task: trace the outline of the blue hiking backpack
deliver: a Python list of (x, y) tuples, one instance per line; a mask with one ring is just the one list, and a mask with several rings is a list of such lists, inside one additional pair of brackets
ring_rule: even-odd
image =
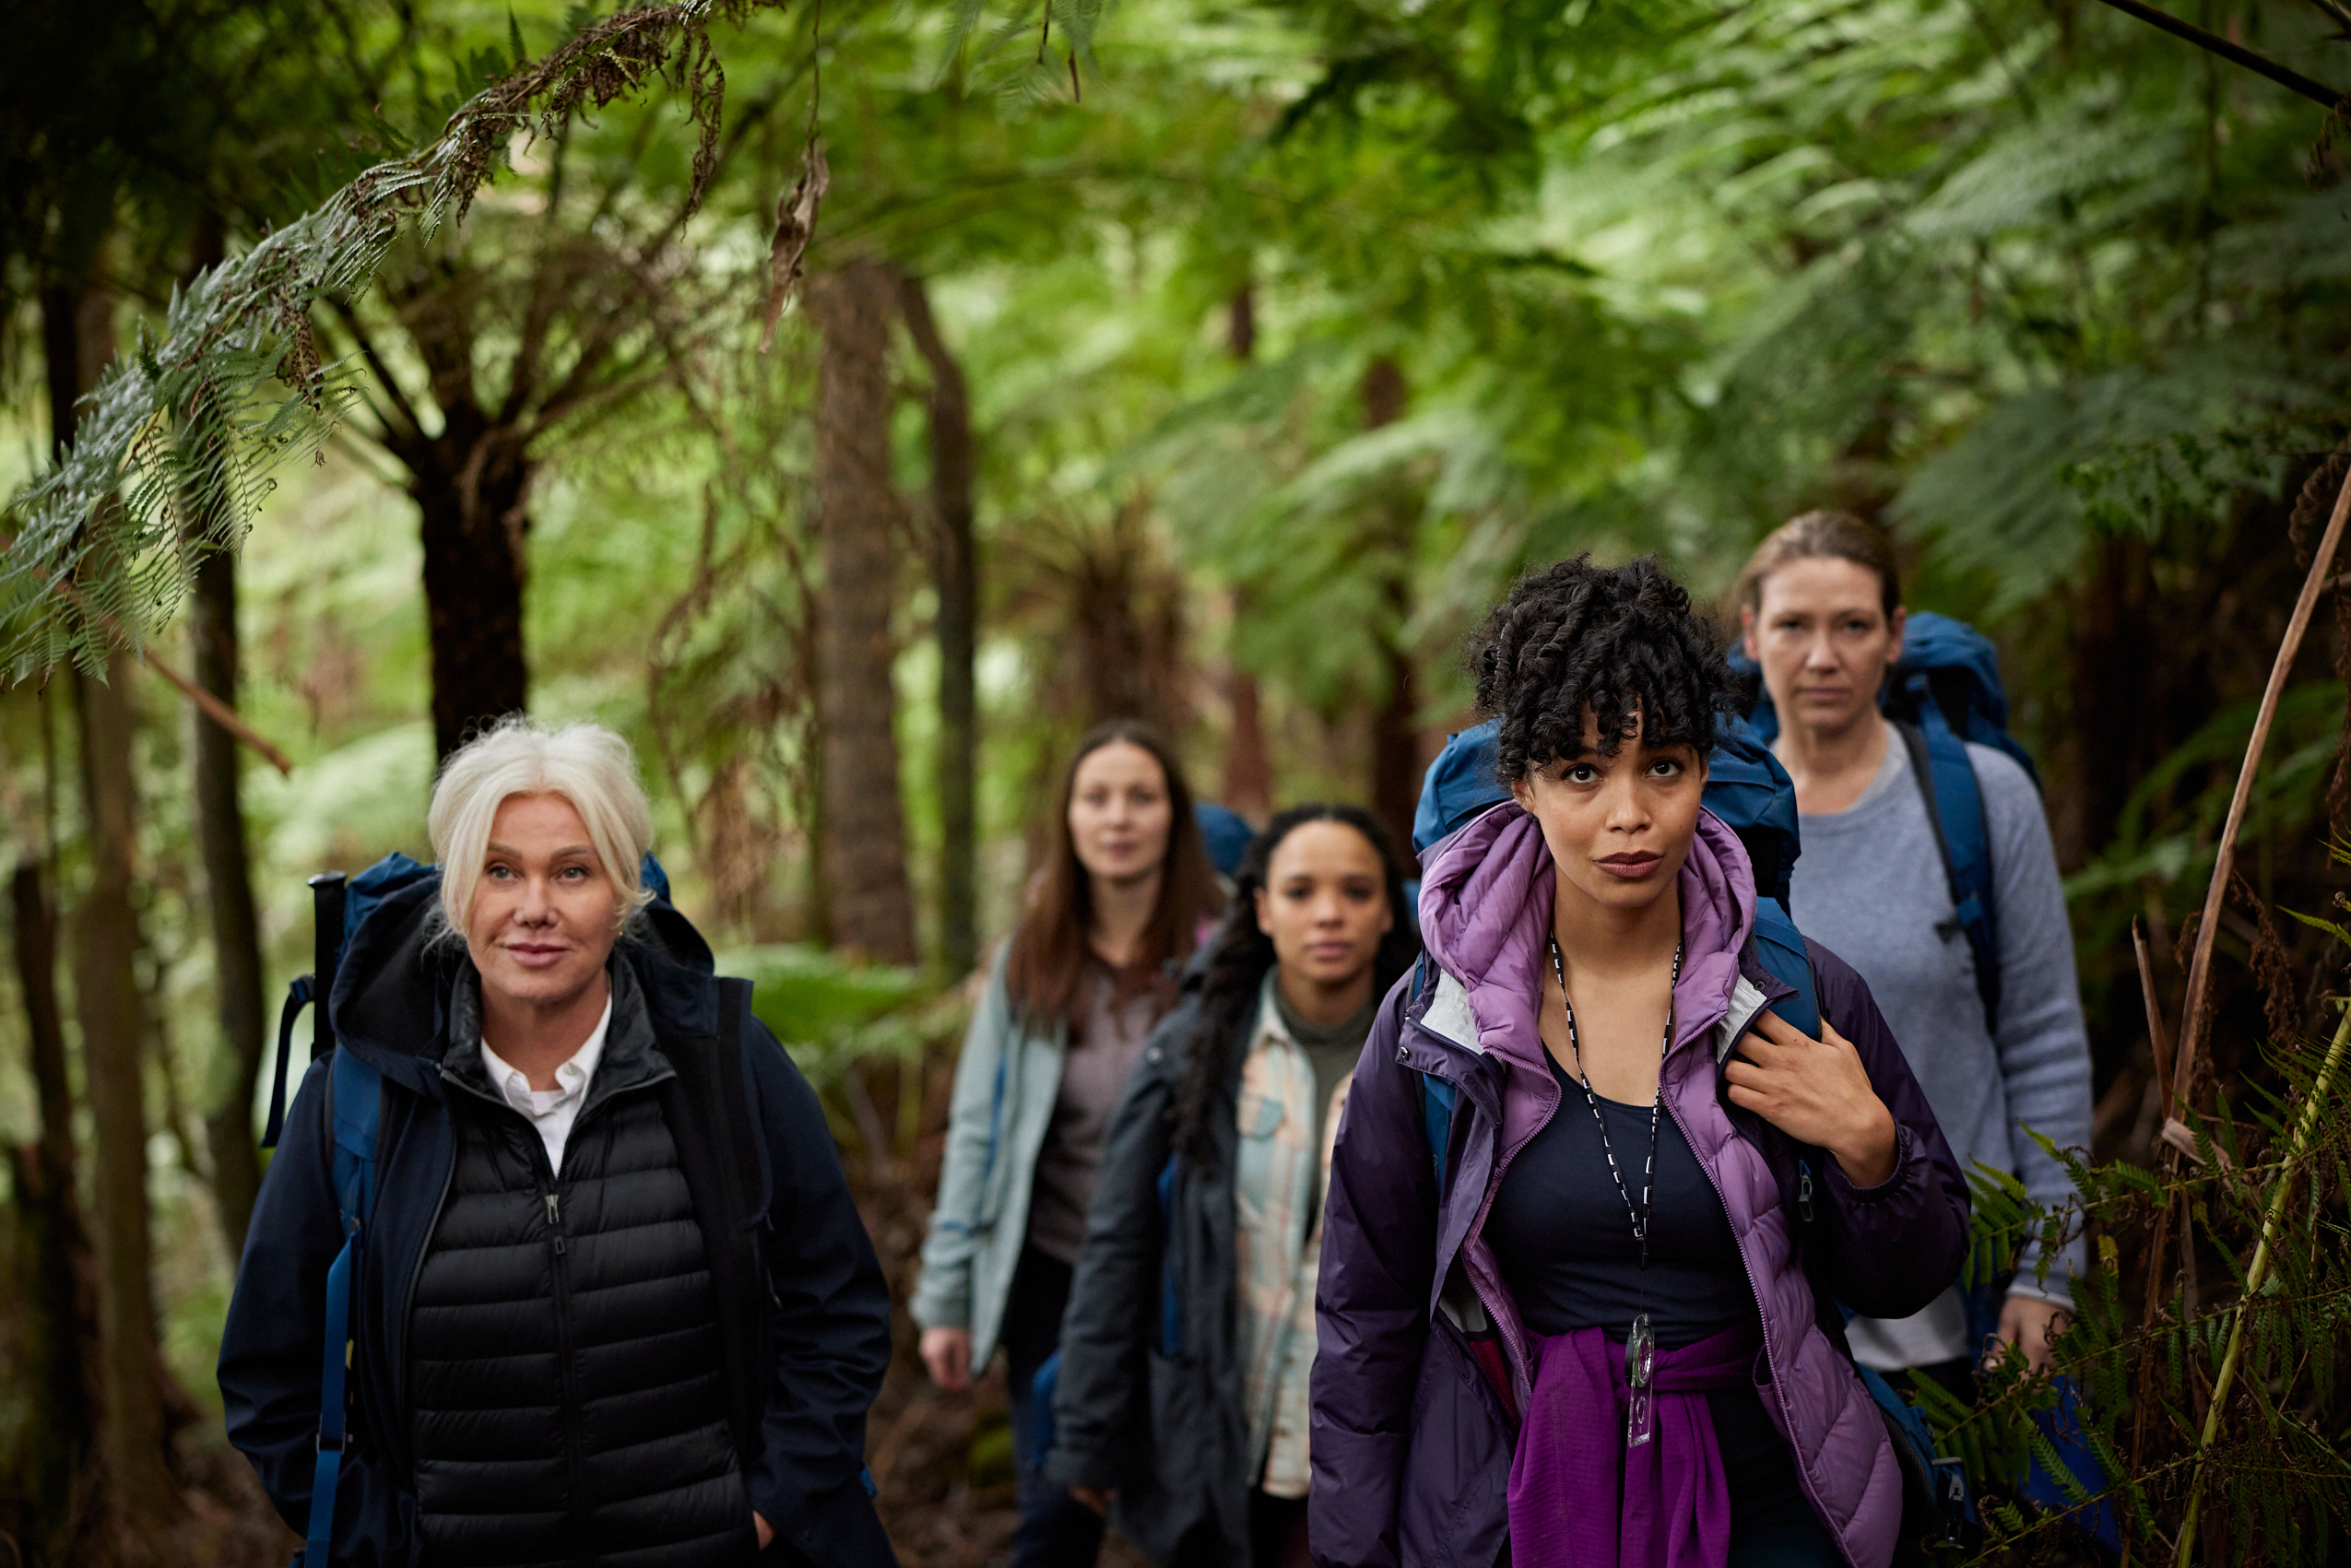
[[(314, 912), (313, 972), (293, 980), (281, 1012), (269, 1115), (261, 1147), (274, 1149), (283, 1133), (293, 1028), (304, 1007), (316, 1002), (310, 1061), (329, 1058), (325, 1114), (332, 1127), (331, 1180), (346, 1239), (328, 1271), (316, 1460), (304, 1550), (298, 1561), (307, 1568), (327, 1568), (347, 1424), (346, 1382), (351, 1347), (351, 1308), (375, 1191), (376, 1144), (381, 1102), (382, 1075), (355, 1053), (337, 1050), (328, 1004), (342, 954), (366, 917), (391, 896), (437, 874), (437, 869), (396, 852), (352, 878), (334, 871), (309, 878)], [(648, 854), (640, 871), (644, 884), (666, 901), (669, 890), (665, 872)]]
[[(1999, 749), (2017, 761), (2038, 786), (2038, 773), (2029, 753), (2008, 733), (2009, 710), (1991, 641), (1965, 622), (1932, 612), (1915, 612), (1907, 617), (1902, 654), (1881, 691), (1880, 705), (1903, 739), (1942, 857), (1954, 908), (1973, 956), (1977, 984), (1988, 1030), (1996, 1030), (2001, 982), (1991, 849), (1979, 786), (1965, 747), (1967, 741)], [(1767, 744), (1778, 735), (1778, 720), (1756, 666), (1734, 645), (1729, 662), (1754, 688), (1753, 731)]]

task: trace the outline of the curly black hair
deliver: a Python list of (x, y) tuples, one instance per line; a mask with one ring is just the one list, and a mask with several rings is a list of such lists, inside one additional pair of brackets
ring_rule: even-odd
[(1470, 660), (1479, 708), (1498, 722), (1496, 777), (1507, 784), (1549, 761), (1579, 752), (1586, 707), (1597, 717), (1602, 752), (1613, 756), (1625, 738), (1625, 723), (1637, 705), (1643, 740), (1649, 746), (1687, 744), (1705, 755), (1716, 745), (1718, 714), (1731, 707), (1736, 688), (1714, 629), (1651, 555), (1612, 569), (1594, 566), (1588, 552), (1522, 578), (1487, 619)]
[(1232, 1052), (1241, 1031), (1256, 1016), (1265, 975), (1277, 963), (1272, 939), (1257, 922), (1255, 894), (1267, 884), (1271, 858), (1282, 843), (1296, 829), (1313, 822), (1340, 822), (1360, 832), (1379, 855), (1385, 893), (1396, 919), (1374, 955), (1373, 996), (1382, 997), (1419, 956), (1421, 944), (1416, 913), (1403, 900), (1404, 867), (1388, 832), (1376, 817), (1361, 808), (1343, 804), (1305, 804), (1278, 812), (1251, 842), (1235, 878), (1235, 890), (1223, 921), (1206, 955), (1188, 1061), (1169, 1114), (1174, 1147), (1199, 1165), (1212, 1159), (1209, 1127), (1232, 1070)]

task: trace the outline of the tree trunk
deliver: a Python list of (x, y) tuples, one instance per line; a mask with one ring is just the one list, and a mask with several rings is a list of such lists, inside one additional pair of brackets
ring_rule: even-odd
[(524, 551), (531, 467), (506, 432), (482, 428), (481, 416), (462, 404), (448, 411), (443, 434), (430, 443), (429, 455), (400, 452), (411, 469), (411, 493), (419, 508), (432, 675), (432, 712), (437, 756), (444, 759), (487, 725), (527, 706), (527, 673), (523, 635)]
[[(139, 936), (132, 893), (137, 821), (133, 755), (136, 723), (129, 692), (136, 661), (116, 653), (102, 681), (78, 671), (75, 676), (90, 885), (72, 923), (77, 1005), (95, 1140), (102, 1448), (112, 1514), (130, 1526), (175, 1513), (179, 1492), (168, 1471), (163, 1371), (153, 1297), (143, 1096), (145, 1032), (135, 963)], [(44, 290), (44, 328), (53, 430), (61, 449), (73, 427), (79, 391), (93, 384), (113, 355), (113, 298), (104, 289)], [(103, 517), (86, 523), (103, 548)]]
[(818, 610), (818, 708), (823, 751), (824, 831), (829, 839), (826, 889), (832, 938), (853, 954), (885, 962), (913, 962), (916, 955), (894, 727), (892, 610), (897, 570), (892, 544), (898, 513), (890, 465), (891, 390), (887, 365), (889, 326), (896, 302), (889, 271), (879, 262), (861, 259), (812, 280), (809, 295), (822, 335), (816, 395), (815, 483), (822, 582)]
[(136, 975), (137, 916), (133, 899), (137, 806), (132, 760), (136, 721), (128, 690), (136, 675), (136, 661), (119, 653), (111, 659), (104, 678), (77, 675), (90, 876), (88, 892), (73, 921), (77, 996), (96, 1146), (95, 1167), (100, 1269), (100, 1304), (105, 1397), (104, 1449), (112, 1503), (119, 1518), (133, 1522), (168, 1512), (177, 1492), (167, 1470), (162, 1369), (152, 1287), (148, 1180), (143, 1010)]
[[(1254, 822), (1264, 822), (1271, 809), (1272, 774), (1269, 746), (1263, 725), (1261, 687), (1256, 675), (1232, 660), (1228, 652), (1228, 698), (1231, 718), (1221, 793), (1223, 805)], [(1227, 312), (1227, 345), (1233, 359), (1245, 364), (1252, 360), (1257, 336), (1253, 289), (1246, 283), (1230, 298)], [(1236, 631), (1251, 614), (1251, 597), (1245, 589), (1235, 590), (1232, 619)]]
[(75, 1189), (76, 1154), (63, 1026), (54, 987), (56, 914), (40, 864), (18, 865), (11, 880), (15, 967), (26, 1014), (30, 1067), (40, 1105), (40, 1143), (11, 1150), (15, 1219), (14, 1292), (23, 1313), (16, 1377), (25, 1403), (18, 1475), (28, 1493), (24, 1548), (30, 1562), (65, 1562), (85, 1522), (76, 1492), (95, 1449), (97, 1397), (95, 1272)]
[[(1234, 665), (1230, 672), (1228, 691), (1231, 721), (1221, 788), (1222, 803), (1252, 822), (1262, 823), (1270, 813), (1272, 787), (1270, 755), (1263, 722), (1260, 683), (1254, 675)], [(1248, 596), (1236, 594), (1235, 616), (1236, 621), (1250, 611)]]
[[(196, 815), (212, 927), (220, 1048), (206, 1124), (214, 1190), (231, 1258), (241, 1256), (261, 1175), (253, 1125), (253, 1105), (266, 1033), (261, 957), (242, 803), (238, 742), (224, 729), (199, 711), (195, 718), (194, 770)], [(192, 610), (195, 676), (199, 684), (232, 707), (236, 703), (239, 668), (235, 555), (227, 549), (206, 553), (196, 568)]]
[(904, 312), (914, 342), (929, 365), (933, 380), (927, 407), (934, 522), (933, 560), (940, 673), (938, 775), (941, 818), (941, 967), (960, 977), (977, 963), (975, 890), (977, 725), (975, 669), (979, 579), (975, 539), (975, 458), (966, 383), (959, 365), (939, 335), (921, 280), (903, 276), (899, 285)]
[[(1375, 504), (1373, 554), (1386, 568), (1385, 614), (1378, 640), (1384, 691), (1371, 727), (1373, 810), (1388, 829), (1400, 854), (1408, 852), (1421, 775), (1414, 666), (1403, 634), (1412, 614), (1412, 524), (1405, 497), (1383, 496)], [(1376, 430), (1401, 419), (1408, 395), (1404, 379), (1395, 361), (1383, 356), (1371, 363), (1363, 384), (1366, 429)]]

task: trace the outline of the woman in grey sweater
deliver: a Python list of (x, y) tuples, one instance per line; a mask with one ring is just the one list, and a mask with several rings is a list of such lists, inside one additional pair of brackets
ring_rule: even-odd
[[(2057, 1207), (2073, 1196), (2069, 1180), (2030, 1135), (2078, 1149), (2090, 1141), (2091, 1069), (2060, 876), (2036, 784), (2012, 758), (1989, 747), (1967, 745), (1990, 836), (1999, 969), (1997, 1015), (1990, 1022), (1977, 986), (1974, 957), (1954, 906), (1938, 839), (1908, 754), (1880, 709), (1881, 690), (1902, 652), (1905, 617), (1892, 548), (1882, 530), (1847, 514), (1813, 512), (1784, 525), (1758, 547), (1739, 584), (1744, 653), (1759, 666), (1781, 727), (1773, 749), (1796, 784), (1803, 852), (1792, 873), (1792, 910), (1807, 933), (1842, 955), (1868, 982), (1963, 1169), (1975, 1161), (2017, 1175), (2036, 1200)], [(1926, 1369), (1958, 1389), (1980, 1356), (2016, 1344), (2038, 1368), (2049, 1364), (2049, 1339), (2071, 1305), (2070, 1275), (2083, 1265), (2078, 1238), (2056, 1259), (2027, 1254), (2001, 1303), (1993, 1345), (1971, 1344), (1965, 1302), (1956, 1286), (1922, 1313), (1899, 1320), (1855, 1319), (1849, 1334), (1857, 1361), (1883, 1371)]]

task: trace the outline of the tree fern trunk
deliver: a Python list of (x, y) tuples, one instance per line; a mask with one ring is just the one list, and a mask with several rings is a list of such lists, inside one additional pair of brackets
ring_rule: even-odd
[(133, 900), (137, 811), (133, 760), (136, 718), (129, 695), (137, 663), (118, 654), (101, 678), (77, 675), (90, 876), (88, 890), (73, 921), (76, 988), (96, 1145), (95, 1175), (100, 1270), (100, 1313), (104, 1379), (104, 1447), (111, 1500), (117, 1516), (128, 1524), (169, 1513), (176, 1492), (166, 1465), (163, 1378), (152, 1285), (148, 1174), (143, 1006), (136, 977), (137, 914)]
[(927, 410), (931, 468), (934, 583), (938, 599), (936, 633), (939, 654), (938, 784), (941, 813), (940, 961), (945, 971), (960, 976), (974, 968), (977, 956), (975, 898), (977, 722), (975, 666), (978, 617), (978, 572), (975, 536), (975, 457), (966, 384), (961, 369), (937, 329), (921, 279), (901, 277), (901, 299), (911, 336), (933, 373)]
[[(253, 1106), (266, 1032), (261, 960), (242, 806), (238, 742), (201, 712), (195, 717), (194, 772), (197, 832), (203, 857), (215, 955), (215, 978), (221, 1042), (206, 1128), (213, 1169), (213, 1184), (230, 1257), (241, 1256), (261, 1175), (253, 1126)], [(220, 549), (204, 556), (195, 573), (192, 607), (195, 678), (232, 708), (236, 702), (239, 664), (235, 554)]]
[(892, 487), (889, 438), (892, 398), (887, 369), (888, 333), (896, 301), (889, 272), (880, 263), (862, 259), (812, 280), (809, 296), (822, 335), (816, 397), (815, 486), (823, 576), (818, 608), (818, 706), (822, 737), (826, 890), (832, 940), (853, 953), (881, 961), (910, 962), (916, 957), (894, 725), (892, 612), (897, 566), (893, 547), (898, 503)]
[[(1413, 661), (1403, 639), (1412, 612), (1412, 524), (1405, 497), (1383, 495), (1375, 505), (1373, 550), (1387, 563), (1383, 623), (1379, 637), (1383, 696), (1373, 718), (1371, 786), (1374, 809), (1401, 849), (1408, 846), (1421, 772), (1416, 719), (1418, 705)], [(1370, 365), (1364, 383), (1366, 429), (1377, 430), (1400, 419), (1404, 412), (1408, 387), (1394, 360), (1382, 357)]]
[[(100, 1427), (110, 1513), (130, 1527), (177, 1512), (178, 1491), (168, 1471), (164, 1373), (156, 1322), (147, 1181), (143, 1010), (136, 967), (139, 931), (133, 893), (138, 809), (133, 760), (136, 723), (130, 690), (139, 666), (118, 652), (101, 679), (76, 672), (89, 887), (71, 924), (76, 996), (95, 1147), (99, 1338), (102, 1420)], [(44, 324), (53, 439), (61, 448), (71, 439), (79, 391), (94, 383), (113, 356), (113, 298), (100, 288), (45, 291)], [(84, 523), (102, 550), (108, 520), (102, 513)]]
[[(432, 675), (432, 712), (437, 756), (445, 758), (488, 723), (527, 707), (527, 674), (523, 632), (525, 505), (530, 476), (528, 465), (490, 431), (466, 442), (445, 433), (424, 462), (411, 461), (411, 492), (419, 508)], [(459, 429), (461, 410), (451, 411), (450, 427)]]
[[(1262, 689), (1256, 675), (1232, 659), (1228, 649), (1228, 695), (1230, 724), (1221, 790), (1223, 804), (1254, 822), (1264, 821), (1271, 810), (1272, 768), (1262, 713)], [(1227, 346), (1234, 360), (1244, 364), (1252, 360), (1257, 336), (1253, 289), (1246, 282), (1229, 300), (1227, 311)], [(1232, 621), (1235, 631), (1246, 624), (1253, 608), (1249, 593), (1237, 587), (1234, 595)]]
[(39, 1102), (41, 1134), (38, 1143), (11, 1149), (15, 1242), (13, 1291), (23, 1314), (15, 1373), (25, 1409), (17, 1474), (27, 1496), (22, 1541), (30, 1562), (69, 1562), (81, 1522), (77, 1518), (76, 1484), (95, 1452), (97, 1410), (95, 1272), (75, 1187), (76, 1153), (64, 1032), (55, 990), (56, 916), (42, 867), (27, 862), (17, 867), (12, 879), (13, 957), (27, 1024), (30, 1063)]

